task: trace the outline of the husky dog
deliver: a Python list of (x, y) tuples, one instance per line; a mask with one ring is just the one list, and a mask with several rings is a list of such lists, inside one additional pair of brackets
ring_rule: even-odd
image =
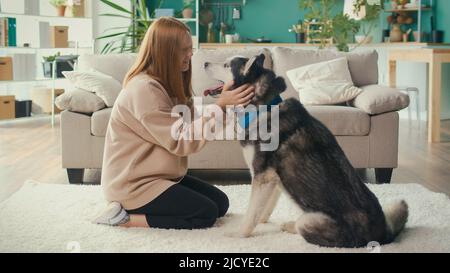
[[(261, 151), (261, 140), (245, 140), (241, 141), (245, 158), (252, 175), (252, 187), (250, 201), (244, 220), (237, 236), (244, 237), (250, 236), (257, 224), (267, 222), (276, 204), (282, 190), (288, 193), (292, 199), (304, 212), (297, 221), (289, 222), (282, 225), (284, 231), (301, 234), (307, 242), (327, 247), (362, 247), (373, 241), (383, 244), (391, 243), (405, 226), (408, 216), (408, 205), (402, 200), (383, 210), (376, 197), (361, 180), (330, 131), (320, 122), (309, 114), (297, 99), (287, 99), (279, 104), (279, 148), (272, 152)], [(255, 95), (250, 103), (256, 106), (266, 105), (286, 89), (284, 79), (275, 75), (273, 71), (263, 68), (265, 55), (261, 54), (250, 59), (242, 57), (234, 57), (223, 64), (205, 63), (205, 71), (214, 78), (223, 82), (234, 80), (234, 88), (246, 83), (255, 85)], [(263, 119), (270, 119), (270, 115), (260, 115), (254, 122), (259, 122)], [(215, 88), (204, 94), (221, 93), (221, 88)]]

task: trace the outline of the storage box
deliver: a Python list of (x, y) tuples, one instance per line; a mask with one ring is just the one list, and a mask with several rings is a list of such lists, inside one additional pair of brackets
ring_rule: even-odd
[(55, 48), (67, 48), (68, 46), (68, 26), (50, 26), (51, 45)]
[(3, 119), (14, 119), (15, 117), (15, 96), (0, 96), (0, 120)]
[(65, 16), (70, 17), (85, 17), (85, 4), (86, 0), (73, 0), (73, 5), (67, 6)]
[(25, 0), (24, 3), (24, 10), (25, 14), (30, 15), (34, 15), (39, 16), (40, 14), (40, 1), (32, 0)]
[(49, 48), (51, 47), (50, 36), (50, 23), (45, 21), (39, 21), (39, 42), (40, 48)]
[(9, 56), (12, 58), (13, 68), (13, 79), (14, 81), (25, 80), (35, 80), (36, 78), (36, 54), (22, 53), (13, 53)]
[(32, 105), (32, 101), (30, 100), (26, 100), (20, 101), (16, 100), (15, 103), (15, 117), (17, 118), (26, 117), (30, 117), (31, 115)]
[[(47, 87), (36, 87), (31, 90), (30, 98), (31, 96), (32, 104), (32, 113), (37, 114), (43, 114), (41, 113), (51, 114), (52, 108), (52, 89)], [(60, 95), (64, 93), (64, 89), (55, 89), (55, 98)], [(61, 110), (54, 105), (53, 106), (56, 114), (61, 112)]]
[(173, 17), (174, 15), (174, 11), (175, 13), (174, 9), (155, 9), (155, 18), (159, 18), (164, 16)]
[(12, 58), (10, 57), (0, 57), (0, 81), (9, 81), (13, 80), (13, 71)]

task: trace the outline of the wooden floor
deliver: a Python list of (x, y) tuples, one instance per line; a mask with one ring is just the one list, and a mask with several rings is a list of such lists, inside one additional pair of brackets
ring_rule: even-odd
[[(61, 150), (60, 139), (59, 116), (55, 128), (51, 128), (49, 117), (21, 118), (13, 121), (0, 121), (0, 201), (6, 198), (19, 188), (25, 181), (30, 179), (46, 183), (68, 183), (65, 170), (61, 168)], [(426, 140), (426, 123), (421, 124), (421, 130), (417, 123), (410, 124), (406, 121), (401, 121), (400, 130), (399, 167), (394, 171), (392, 183), (418, 183), (433, 191), (450, 194), (450, 121), (443, 121), (442, 134), (443, 142), (438, 144), (428, 144)], [(213, 172), (195, 171), (191, 173), (207, 180), (215, 184), (244, 183), (250, 183), (248, 172), (238, 171), (229, 171)], [(85, 174), (85, 181), (92, 183), (100, 183), (100, 170), (88, 170)], [(366, 181), (371, 182), (375, 180), (373, 170), (363, 170), (362, 175), (365, 175)]]

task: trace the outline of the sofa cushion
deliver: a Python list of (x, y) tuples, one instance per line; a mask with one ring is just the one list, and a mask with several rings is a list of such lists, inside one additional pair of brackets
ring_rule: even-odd
[(133, 65), (137, 55), (135, 54), (111, 54), (103, 55), (83, 54), (78, 59), (78, 71), (90, 71), (92, 68), (100, 72), (111, 76), (122, 84), (124, 77), (132, 65)]
[[(342, 57), (346, 57), (348, 60), (349, 69), (354, 84), (359, 87), (378, 83), (378, 55), (376, 51), (366, 51), (347, 53), (330, 50), (315, 50), (293, 49), (281, 47), (275, 47), (272, 51), (272, 55), (274, 72), (278, 75), (287, 78), (286, 71), (302, 66), (317, 63)], [(287, 80), (287, 90), (282, 95), (283, 98), (297, 97), (298, 95), (291, 83)]]
[(55, 104), (59, 109), (63, 110), (67, 110), (75, 112), (90, 114), (106, 107), (104, 101), (98, 96), (91, 92), (85, 90), (79, 89), (75, 89), (68, 92), (66, 92), (56, 98)]
[(264, 53), (266, 57), (264, 64), (265, 68), (272, 69), (273, 65), (270, 51), (264, 48), (260, 49), (246, 48), (248, 49), (222, 49), (218, 50), (202, 49), (197, 50), (192, 57), (192, 85), (193, 91), (195, 96), (203, 97), (203, 102), (207, 104), (212, 103), (216, 100), (210, 96), (206, 97), (203, 96), (203, 91), (214, 86), (218, 86), (218, 81), (209, 77), (204, 69), (204, 62), (224, 62), (227, 58), (238, 55), (246, 57), (251, 57), (259, 54)]
[(349, 101), (355, 98), (362, 90), (354, 86), (348, 66), (348, 60), (344, 57), (336, 59), (304, 66), (287, 71), (287, 75), (291, 83), (299, 94), (299, 98), (302, 103), (308, 105), (324, 105), (337, 104)]
[[(309, 113), (324, 124), (335, 136), (364, 136), (369, 134), (370, 130), (370, 116), (363, 111), (357, 108), (341, 106), (305, 106)], [(105, 136), (112, 108), (106, 108), (96, 112), (91, 116), (91, 131), (92, 135), (101, 137)]]
[(336, 136), (364, 136), (369, 134), (370, 130), (370, 116), (363, 111), (357, 108), (341, 106), (304, 106), (310, 114), (320, 121)]
[(90, 71), (66, 71), (62, 72), (65, 77), (77, 88), (85, 90), (94, 93), (101, 98), (108, 107), (112, 107), (122, 88), (122, 84), (111, 76), (95, 70), (91, 69)]
[(354, 99), (351, 104), (369, 114), (375, 115), (388, 112), (397, 111), (401, 110), (409, 106), (409, 102), (410, 102), (408, 94), (401, 92), (397, 89), (378, 85), (370, 85), (368, 86), (362, 87), (363, 92)]
[(99, 111), (95, 112), (94, 112), (91, 118), (91, 131), (92, 135), (100, 137), (102, 137), (106, 136), (106, 132), (108, 124), (111, 114), (112, 108), (106, 108)]

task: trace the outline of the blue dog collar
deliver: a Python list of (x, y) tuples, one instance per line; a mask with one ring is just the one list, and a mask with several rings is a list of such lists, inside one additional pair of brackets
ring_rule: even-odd
[[(247, 112), (243, 115), (238, 115), (238, 121), (240, 126), (244, 129), (248, 128), (251, 123), (258, 115), (259, 114), (258, 111), (250, 111), (252, 112)], [(279, 104), (282, 102), (282, 98), (278, 95), (270, 102), (268, 109), (271, 110), (271, 106), (274, 106)]]

